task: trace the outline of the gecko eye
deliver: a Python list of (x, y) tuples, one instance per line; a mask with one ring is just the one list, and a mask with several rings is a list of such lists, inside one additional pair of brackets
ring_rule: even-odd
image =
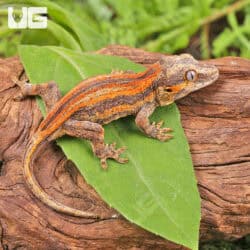
[(185, 72), (185, 79), (188, 81), (195, 81), (198, 77), (197, 72), (194, 70), (189, 70)]

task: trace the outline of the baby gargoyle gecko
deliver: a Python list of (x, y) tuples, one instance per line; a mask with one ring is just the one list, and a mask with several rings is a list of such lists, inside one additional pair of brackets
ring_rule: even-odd
[(161, 141), (166, 141), (172, 137), (170, 134), (171, 129), (162, 127), (162, 122), (152, 123), (148, 120), (150, 116), (158, 106), (164, 106), (168, 105), (192, 92), (196, 91), (211, 84), (216, 81), (219, 75), (218, 69), (215, 66), (196, 61), (190, 54), (183, 54), (178, 56), (164, 56), (157, 62), (151, 65), (143, 72), (138, 73), (128, 72), (112, 72), (111, 74), (101, 75), (84, 80), (62, 97), (56, 83), (52, 82), (34, 85), (20, 81), (15, 82), (21, 87), (22, 97), (38, 95), (42, 97), (46, 107), (47, 115), (40, 125), (31, 140), (27, 148), (24, 159), (24, 177), (29, 187), (37, 198), (56, 211), (75, 216), (87, 218), (105, 218), (105, 215), (98, 215), (87, 211), (83, 211), (66, 206), (56, 201), (43, 190), (35, 178), (32, 171), (32, 167), (38, 146), (56, 139), (66, 134), (72, 136), (84, 139), (90, 141), (95, 156), (100, 159), (101, 167), (107, 169), (107, 159), (113, 159), (120, 163), (124, 163), (128, 160), (119, 156), (125, 151), (124, 147), (117, 149), (114, 143), (109, 145), (104, 143), (104, 132), (103, 125), (120, 118), (130, 115), (134, 115), (137, 127), (146, 135)]

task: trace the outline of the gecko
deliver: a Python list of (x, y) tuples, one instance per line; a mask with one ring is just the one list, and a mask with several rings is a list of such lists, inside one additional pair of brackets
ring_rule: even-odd
[(104, 219), (105, 215), (75, 209), (64, 205), (55, 200), (44, 191), (34, 176), (33, 171), (33, 162), (39, 147), (44, 144), (55, 140), (63, 135), (67, 135), (87, 140), (90, 142), (94, 155), (100, 159), (100, 164), (103, 169), (107, 169), (107, 159), (112, 159), (120, 163), (125, 163), (129, 160), (120, 156), (125, 151), (125, 147), (117, 148), (115, 143), (110, 144), (106, 144), (104, 140), (104, 130), (103, 125), (107, 124), (117, 119), (131, 115), (135, 116), (135, 122), (138, 128), (147, 136), (163, 142), (168, 140), (172, 137), (170, 128), (162, 127), (163, 123), (162, 121), (151, 123), (149, 119), (151, 115), (157, 107), (168, 105), (178, 100), (191, 93), (209, 85), (216, 81), (219, 75), (219, 72), (216, 66), (203, 63), (198, 61), (188, 54), (180, 54), (182, 55), (163, 56), (155, 63), (150, 65), (142, 72), (136, 73), (128, 71), (122, 72), (114, 72), (104, 75), (100, 75), (83, 80), (65, 95), (62, 97), (56, 82), (49, 82), (41, 84), (31, 84), (26, 81), (15, 80), (16, 84), (21, 88), (21, 97), (40, 95), (45, 104), (47, 115), (39, 126), (29, 143), (23, 161), (24, 176), (25, 180), (33, 194), (46, 205), (58, 212), (79, 217), (99, 219)]

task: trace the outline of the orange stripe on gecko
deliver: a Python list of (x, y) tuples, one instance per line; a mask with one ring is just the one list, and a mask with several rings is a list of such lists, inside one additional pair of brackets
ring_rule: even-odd
[[(99, 85), (101, 85), (104, 81), (108, 79), (112, 80), (117, 78), (121, 80), (125, 78), (123, 74), (121, 79), (121, 75), (112, 75), (112, 79), (110, 75), (103, 75), (105, 76), (100, 76), (93, 78), (88, 79), (84, 81), (71, 90), (69, 93), (60, 99), (53, 109), (42, 122), (39, 127), (40, 130), (44, 129), (48, 123), (57, 112), (60, 109), (65, 109), (65, 105), (70, 106), (68, 105), (73, 105), (74, 107), (74, 103), (78, 101), (77, 100), (89, 95), (99, 90), (101, 88), (99, 87), (97, 82), (97, 87), (92, 89), (89, 91), (83, 92), (83, 95), (79, 94), (76, 95), (76, 99), (70, 100), (74, 94), (80, 90), (84, 91), (87, 88), (91, 86), (95, 83), (96, 83), (96, 79), (100, 80)], [(126, 84), (126, 87), (130, 86), (141, 85), (141, 90), (146, 87), (144, 83), (143, 85), (143, 82), (147, 82), (146, 79), (150, 80), (149, 84), (158, 76), (161, 71), (161, 66), (157, 63), (153, 65), (145, 72), (141, 72), (136, 74), (132, 74), (131, 79), (133, 79)], [(105, 88), (113, 88), (120, 85), (118, 80), (116, 83), (109, 84), (108, 82)], [(141, 77), (146, 75), (147, 76), (147, 73), (151, 71), (152, 69), (153, 73), (147, 77), (141, 79), (140, 80)], [(123, 84), (120, 84), (121, 88), (124, 87)], [(126, 77), (131, 75), (130, 74), (126, 74)]]
[[(123, 95), (134, 95), (138, 93), (142, 92), (148, 87), (152, 85), (152, 83), (158, 76), (161, 71), (160, 64), (155, 64), (145, 72), (150, 72), (153, 68), (153, 73), (144, 78), (138, 79), (138, 75), (140, 77), (148, 74), (142, 73), (134, 74), (135, 79), (130, 82), (126, 84), (120, 84), (120, 91), (114, 92), (112, 94), (112, 89), (119, 87), (119, 82), (105, 85), (105, 89), (110, 89), (110, 92), (108, 94), (102, 95), (88, 102), (84, 102), (84, 98), (102, 89), (98, 86), (90, 90), (77, 95), (76, 97), (69, 101), (70, 97), (75, 93), (76, 89), (80, 89), (78, 85), (77, 88), (73, 89), (65, 96), (61, 99), (53, 109), (53, 111), (48, 114), (47, 118), (43, 121), (39, 127), (40, 131), (44, 129), (43, 134), (50, 134), (58, 128), (74, 113), (80, 109), (87, 106), (96, 105), (104, 100), (109, 100), (115, 97)], [(59, 112), (61, 113), (57, 114), (58, 109), (63, 106), (63, 112)], [(45, 128), (47, 124), (52, 125), (47, 128)], [(50, 119), (55, 115), (54, 119)]]
[(114, 115), (116, 115), (120, 117), (123, 117), (123, 115), (121, 115), (121, 113), (124, 113), (124, 117), (125, 115), (126, 117), (126, 112), (129, 112), (133, 107), (136, 110), (135, 106), (139, 106), (141, 104), (145, 102), (149, 102), (153, 100), (155, 96), (155, 93), (153, 92), (151, 92), (147, 97), (142, 100), (137, 99), (139, 100), (132, 106), (127, 104), (125, 104), (113, 107), (112, 109), (108, 109), (101, 113), (97, 114), (98, 120), (107, 120), (103, 123), (105, 124), (109, 122), (110, 121), (105, 119)]

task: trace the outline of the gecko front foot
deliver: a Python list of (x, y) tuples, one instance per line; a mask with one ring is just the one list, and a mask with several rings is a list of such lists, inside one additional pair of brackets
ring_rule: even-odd
[(161, 121), (157, 123), (153, 122), (149, 127), (148, 131), (148, 135), (161, 141), (166, 141), (172, 138), (173, 136), (167, 132), (171, 132), (173, 130), (170, 128), (162, 128), (163, 122), (164, 121)]
[(122, 147), (118, 149), (114, 148), (116, 147), (116, 143), (111, 143), (113, 144), (106, 144), (102, 153), (101, 152), (101, 156), (99, 157), (101, 160), (101, 166), (103, 169), (107, 169), (108, 165), (106, 160), (109, 158), (113, 159), (120, 163), (125, 163), (129, 161), (127, 160), (129, 159), (120, 157), (120, 156), (126, 149), (126, 147)]

